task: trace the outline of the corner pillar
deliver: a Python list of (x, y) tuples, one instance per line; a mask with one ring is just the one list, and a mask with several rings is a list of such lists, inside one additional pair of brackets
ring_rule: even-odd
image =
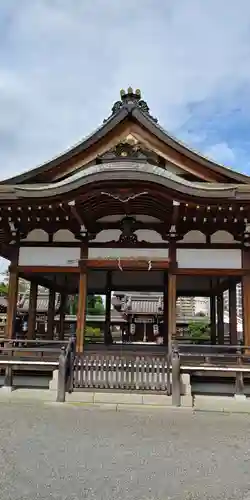
[(86, 322), (86, 314), (87, 292), (87, 262), (86, 262), (88, 255), (88, 248), (82, 247), (81, 250), (81, 257), (79, 263), (80, 272), (79, 277), (78, 303), (77, 317), (76, 340), (76, 348), (78, 353), (82, 353), (84, 349), (84, 345)]
[(60, 308), (59, 327), (59, 340), (64, 340), (65, 322), (65, 315), (67, 303), (67, 294), (63, 293), (61, 293)]
[(112, 280), (112, 276), (111, 271), (108, 271), (107, 275), (106, 292), (106, 304), (105, 317), (104, 338), (104, 342), (107, 346), (108, 345), (113, 342), (112, 341), (112, 335), (110, 330), (111, 328), (111, 293), (112, 283), (111, 285)]
[(165, 271), (164, 273), (164, 279), (163, 298), (163, 339), (164, 345), (167, 345), (168, 343), (168, 308), (169, 304), (168, 299), (168, 275)]
[(172, 340), (176, 338), (176, 275), (172, 274), (169, 274), (168, 277), (168, 352), (171, 353), (172, 347)]
[(15, 335), (15, 329), (16, 311), (17, 307), (18, 289), (18, 267), (14, 263), (9, 266), (9, 275), (8, 298), (8, 303), (6, 323), (5, 330), (5, 336), (9, 339), (13, 339)]
[(237, 307), (236, 286), (236, 282), (232, 282), (230, 285), (229, 290), (229, 326), (230, 344), (232, 345), (236, 345), (238, 340), (237, 329)]
[(223, 345), (224, 343), (224, 306), (223, 293), (220, 293), (217, 297), (217, 319), (218, 339), (218, 343), (219, 345)]
[(31, 282), (29, 300), (28, 326), (27, 337), (28, 341), (29, 340), (35, 339), (36, 335), (35, 326), (36, 328), (36, 321), (37, 301), (37, 297), (38, 287), (37, 283), (33, 282)]
[(48, 340), (53, 340), (54, 331), (54, 327), (55, 307), (55, 290), (51, 289), (50, 288), (49, 293), (48, 309), (47, 324), (47, 335), (46, 335)]
[(211, 343), (212, 345), (216, 345), (217, 340), (216, 329), (216, 300), (215, 295), (211, 295), (210, 298), (210, 323), (211, 339)]
[(242, 292), (243, 298), (242, 296), (243, 314), (243, 338), (245, 346), (250, 346), (250, 249), (246, 248), (242, 250), (242, 265), (244, 272), (242, 279)]

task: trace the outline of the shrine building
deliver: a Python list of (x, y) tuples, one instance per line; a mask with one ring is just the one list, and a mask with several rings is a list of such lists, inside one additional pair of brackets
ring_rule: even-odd
[(52, 340), (57, 295), (60, 294), (60, 338), (64, 339), (64, 306), (67, 302), (67, 296), (78, 295), (78, 309), (76, 330), (78, 351), (83, 352), (86, 320), (86, 297), (92, 293), (106, 296), (106, 312), (104, 342), (107, 347), (112, 341), (110, 334), (111, 292), (156, 292), (164, 295), (161, 306), (163, 349), (167, 350), (176, 336), (176, 301), (179, 296), (210, 297), (211, 344), (224, 344), (223, 292), (229, 289), (229, 334), (231, 344), (237, 345), (236, 284), (242, 282), (243, 306), (243, 335), (245, 345), (250, 345), (250, 177), (217, 164), (187, 147), (167, 133), (152, 115), (139, 90), (129, 88), (112, 107), (111, 112), (100, 127), (80, 143), (43, 165), (0, 183), (0, 254), (11, 262), (10, 269), (6, 338), (14, 338), (19, 277), (31, 281), (27, 339), (35, 338), (35, 328), (38, 284), (49, 289), (47, 338)]

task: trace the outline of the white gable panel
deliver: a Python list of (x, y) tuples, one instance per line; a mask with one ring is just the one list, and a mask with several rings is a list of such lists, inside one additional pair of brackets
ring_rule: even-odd
[(166, 248), (159, 249), (149, 248), (137, 248), (132, 247), (124, 248), (109, 248), (102, 247), (98, 248), (89, 248), (89, 259), (116, 259), (133, 258), (146, 259), (146, 260), (150, 259), (163, 260), (168, 259), (168, 249)]
[(23, 239), (23, 241), (38, 242), (48, 242), (49, 238), (49, 236), (47, 232), (41, 229), (34, 229), (28, 233), (26, 238)]
[(196, 269), (241, 269), (242, 265), (241, 250), (239, 249), (198, 249), (200, 250), (192, 249), (177, 249), (177, 260), (179, 268)]
[(234, 243), (234, 238), (232, 234), (228, 232), (223, 230), (220, 230), (211, 235), (211, 243), (225, 244), (226, 243)]
[(54, 248), (48, 247), (21, 247), (19, 253), (19, 266), (68, 266), (77, 267), (80, 256), (80, 248), (58, 247)]
[(185, 234), (182, 241), (184, 243), (189, 243), (193, 244), (198, 243), (206, 243), (206, 236), (200, 231), (196, 230), (192, 230)]

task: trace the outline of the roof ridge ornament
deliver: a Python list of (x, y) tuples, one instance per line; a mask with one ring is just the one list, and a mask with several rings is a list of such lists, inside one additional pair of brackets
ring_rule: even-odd
[(132, 104), (133, 105), (137, 107), (144, 113), (152, 120), (155, 122), (159, 121), (158, 120), (150, 114), (150, 110), (148, 105), (146, 101), (141, 98), (141, 91), (142, 90), (138, 89), (133, 90), (133, 88), (129, 87), (126, 92), (124, 89), (120, 89), (120, 100), (115, 102), (112, 108), (112, 116), (119, 112), (122, 108)]

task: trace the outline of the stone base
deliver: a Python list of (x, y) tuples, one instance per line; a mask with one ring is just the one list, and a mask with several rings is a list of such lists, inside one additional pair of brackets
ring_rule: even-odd
[(246, 401), (247, 399), (246, 395), (242, 394), (243, 395), (239, 394), (235, 394), (234, 397), (235, 401), (240, 401), (238, 402)]
[(172, 398), (163, 394), (148, 394), (120, 392), (107, 392), (77, 391), (70, 394), (66, 394), (66, 402), (77, 402), (97, 404), (133, 405), (140, 405), (163, 406), (172, 406)]
[(209, 396), (195, 396), (194, 401), (194, 410), (201, 411), (214, 411), (232, 413), (250, 413), (250, 398), (243, 398), (238, 399), (238, 397)]
[(193, 398), (191, 395), (183, 395), (185, 396), (181, 396), (181, 407), (185, 407), (188, 408), (186, 407), (192, 408), (194, 403)]
[(13, 386), (4, 386), (0, 387), (0, 393), (9, 394), (14, 390)]
[(49, 385), (49, 390), (53, 391), (57, 391), (58, 383), (58, 370), (54, 370), (53, 373), (52, 379), (50, 380)]

